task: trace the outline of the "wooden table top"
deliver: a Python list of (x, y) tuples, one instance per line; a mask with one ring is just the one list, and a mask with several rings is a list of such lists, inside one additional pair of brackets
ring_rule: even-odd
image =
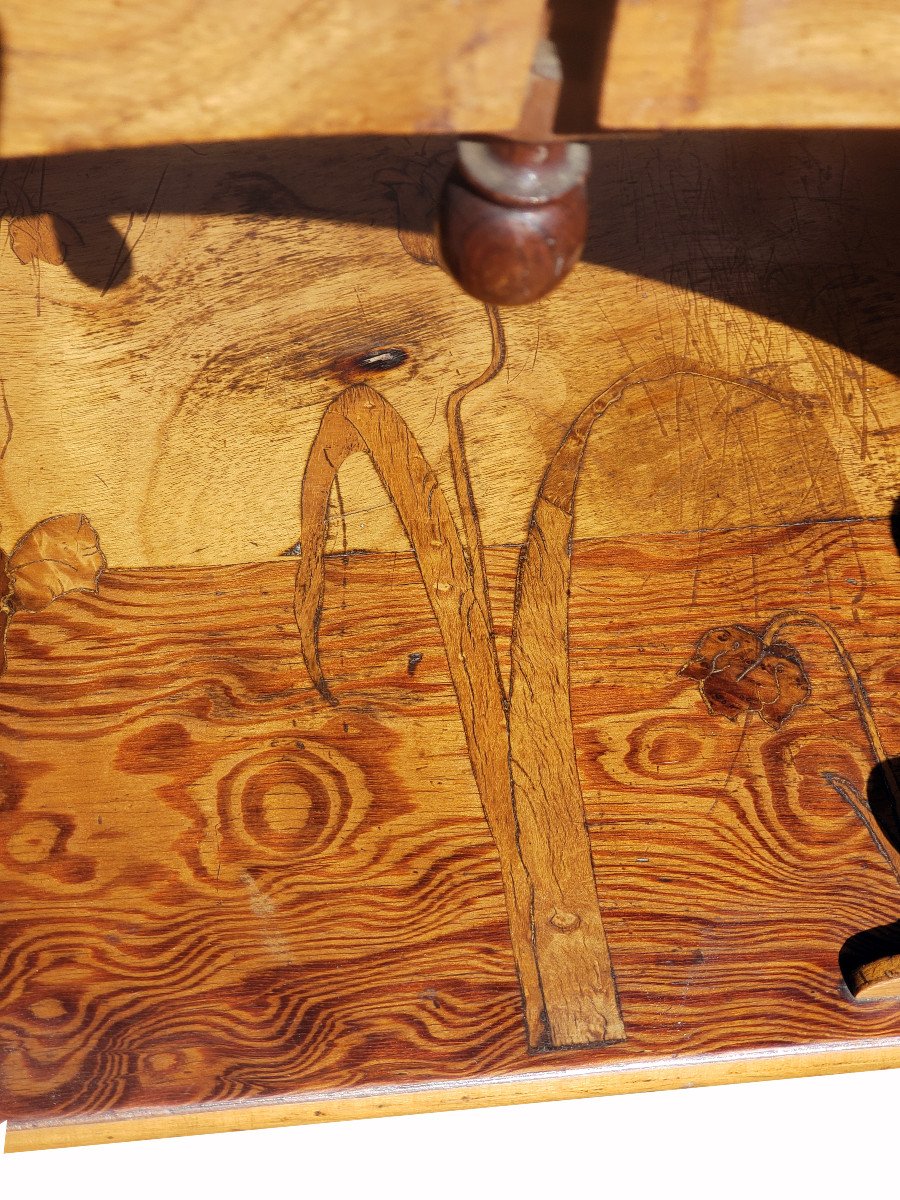
[(447, 148), (444, 143), (268, 144), (79, 155), (7, 163), (0, 272), (0, 501), (6, 667), (0, 679), (0, 1103), (11, 1149), (900, 1064), (900, 1000), (852, 998), (857, 968), (899, 949), (900, 893), (889, 765), (898, 747), (898, 554), (889, 523), (897, 482), (896, 136), (713, 134), (608, 141), (598, 147), (587, 258), (557, 294), (531, 310), (485, 313), (435, 267), (428, 218)]

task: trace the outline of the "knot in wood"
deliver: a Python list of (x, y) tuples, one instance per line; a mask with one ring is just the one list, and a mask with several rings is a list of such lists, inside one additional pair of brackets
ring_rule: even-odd
[(557, 930), (564, 933), (574, 932), (581, 924), (581, 919), (577, 914), (561, 910), (554, 910), (549, 919), (549, 923)]

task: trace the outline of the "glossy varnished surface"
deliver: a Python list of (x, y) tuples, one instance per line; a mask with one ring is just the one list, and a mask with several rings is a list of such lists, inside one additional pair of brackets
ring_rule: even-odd
[[(759, 627), (780, 608), (801, 605), (835, 624), (864, 679), (883, 736), (897, 744), (896, 557), (885, 522), (857, 521), (730, 534), (581, 543), (575, 549), (571, 618), (574, 726), (598, 884), (628, 1039), (600, 1050), (527, 1053), (497, 859), (475, 790), (444, 655), (411, 555), (377, 554), (331, 559), (321, 633), (325, 664), (341, 704), (329, 707), (305, 679), (291, 608), (293, 566), (288, 562), (229, 569), (107, 573), (98, 596), (77, 596), (11, 624), (2, 700), (4, 949), (0, 976), (3, 1097), (11, 1127), (129, 1111), (334, 1094), (569, 1070), (805, 1046), (900, 1058), (900, 1011), (894, 1002), (857, 1005), (843, 987), (837, 956), (850, 936), (898, 918), (900, 883), (828, 776), (837, 774), (864, 797), (872, 758), (846, 683), (826, 638), (803, 634), (793, 639), (811, 679), (812, 697), (775, 732), (754, 715), (732, 723), (708, 711), (694, 681), (678, 675), (702, 633), (726, 620)], [(504, 658), (514, 552), (488, 553)]]
[(898, 1002), (889, 998), (900, 893), (895, 806), (897, 559), (887, 520), (897, 493), (896, 137), (824, 134), (613, 139), (597, 146), (586, 259), (548, 300), (526, 310), (488, 310), (464, 296), (438, 267), (430, 225), (449, 146), (368, 139), (154, 150), (10, 162), (3, 177), (0, 269), (0, 612), (8, 660), (0, 681), (0, 947), (0, 1102), (20, 1146), (897, 1063)]

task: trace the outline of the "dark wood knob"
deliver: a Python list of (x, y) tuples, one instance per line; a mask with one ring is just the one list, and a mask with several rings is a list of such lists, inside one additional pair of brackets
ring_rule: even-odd
[(460, 142), (458, 163), (443, 187), (438, 217), (440, 251), (446, 268), (469, 294), (489, 304), (514, 305), (531, 303), (552, 291), (580, 258), (587, 230), (587, 205), (585, 181), (589, 165), (589, 150), (584, 144), (560, 142), (531, 143), (502, 139)]

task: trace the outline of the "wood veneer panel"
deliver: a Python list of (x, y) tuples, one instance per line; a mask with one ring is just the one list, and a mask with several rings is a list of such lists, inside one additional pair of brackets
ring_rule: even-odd
[[(6, 0), (2, 15), (3, 106), (0, 110), (0, 153), (34, 155), (70, 150), (293, 135), (508, 130), (518, 119), (545, 6), (537, 0), (468, 0), (451, 5), (428, 0), (363, 5), (356, 0), (284, 0), (254, 8), (231, 1), (216, 4), (163, 0), (151, 6), (118, 5), (109, 0), (78, 0), (52, 6)], [(835, 0), (788, 0), (777, 5), (726, 0), (621, 0), (614, 4), (559, 3), (554, 23), (568, 74), (562, 119), (569, 132), (589, 133), (596, 128), (846, 128), (895, 126), (898, 121), (900, 19), (892, 0), (859, 0), (848, 22), (846, 6)]]
[(59, 153), (66, 150), (314, 134), (395, 133), (509, 129), (517, 122), (540, 29), (542, 0), (465, 0), (451, 5), (434, 0), (362, 4), (355, 0), (283, 0), (250, 6), (235, 0), (159, 0), (151, 5), (118, 4), (113, 0), (74, 0), (52, 5), (6, 0), (2, 14), (3, 104), (0, 108), (0, 152), (4, 155)]
[[(107, 572), (96, 595), (74, 595), (11, 622), (0, 696), (4, 921), (0, 978), (0, 1088), (15, 1147), (386, 1111), (726, 1078), (747, 1077), (900, 1063), (900, 1009), (895, 1001), (855, 1004), (843, 985), (837, 956), (851, 936), (898, 920), (900, 882), (839, 787), (864, 798), (873, 760), (846, 677), (826, 637), (803, 629), (790, 636), (812, 681), (812, 696), (775, 732), (752, 713), (733, 723), (708, 711), (695, 682), (678, 673), (708, 628), (737, 622), (758, 629), (781, 608), (799, 606), (833, 623), (863, 679), (885, 745), (897, 746), (897, 563), (885, 520), (850, 519), (747, 531), (577, 542), (574, 553), (570, 627), (573, 726), (598, 888), (627, 1035), (619, 1045), (529, 1054), (495, 848), (484, 822), (442, 644), (411, 554), (350, 555), (330, 559), (320, 635), (324, 665), (340, 705), (331, 707), (307, 681), (292, 612), (292, 561), (235, 568)], [(507, 662), (515, 551), (486, 553), (502, 664)]]
[[(452, 146), (442, 141), (323, 139), (314, 141), (167, 149), (9, 161), (0, 184), (0, 543), (7, 550), (26, 530), (52, 513), (83, 512), (94, 522), (111, 566), (210, 565), (271, 559), (298, 541), (300, 473), (326, 406), (350, 383), (366, 383), (381, 391), (409, 425), (456, 513), (448, 426), (442, 411), (453, 389), (478, 377), (491, 359), (487, 315), (436, 266), (429, 220)], [(895, 284), (900, 253), (898, 135), (689, 135), (609, 140), (594, 147), (591, 229), (584, 262), (552, 297), (538, 305), (502, 312), (507, 354), (502, 371), (467, 396), (462, 415), (483, 533), (490, 545), (522, 542), (539, 480), (564, 430), (593, 395), (634, 369), (649, 382), (594, 427), (578, 500), (580, 536), (609, 536), (887, 513), (897, 490), (896, 434), (900, 424), (900, 298)], [(405, 532), (369, 461), (356, 454), (340, 472), (342, 519), (331, 525), (331, 548), (405, 550)], [(669, 356), (682, 369), (656, 380), (654, 364)]]
[[(896, 743), (896, 561), (886, 522), (896, 491), (897, 351), (895, 140), (880, 136), (719, 136), (610, 141), (598, 147), (588, 260), (552, 299), (524, 313), (486, 311), (460, 294), (436, 266), (429, 221), (447, 145), (355, 140), (146, 151), (9, 162), (3, 180), (0, 408), (0, 612), (9, 658), (0, 682), (4, 955), (0, 969), (0, 1090), (21, 1146), (449, 1104), (897, 1062), (896, 1004), (852, 1002), (841, 978), (858, 961), (896, 950), (889, 935), (855, 936), (895, 920), (898, 856), (867, 806), (868, 775)], [(727, 661), (707, 652), (724, 635)]]
[(834, 0), (781, 0), (776, 4), (730, 0), (618, 0), (599, 95), (599, 124), (625, 128), (837, 128), (897, 126), (900, 118), (900, 11), (893, 0), (863, 0), (853, 7), (851, 20), (846, 6)]

